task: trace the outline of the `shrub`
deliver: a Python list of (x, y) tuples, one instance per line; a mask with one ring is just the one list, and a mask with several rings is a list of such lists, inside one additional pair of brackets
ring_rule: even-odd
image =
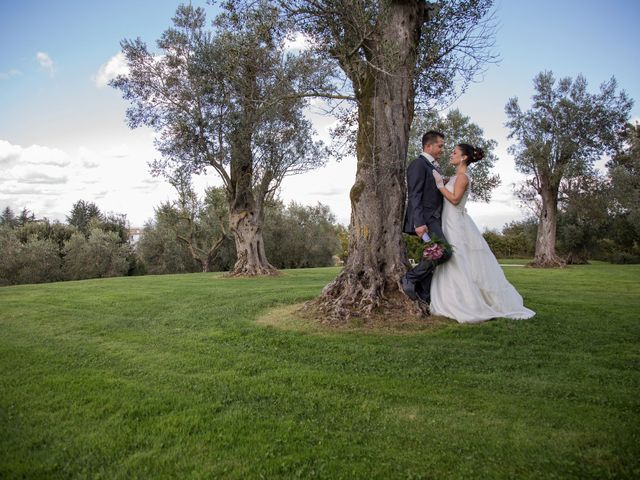
[(609, 255), (608, 261), (613, 264), (640, 264), (640, 255), (638, 255), (626, 252), (614, 252)]
[(14, 231), (6, 225), (0, 227), (0, 252), (2, 252), (0, 256), (0, 285), (10, 285), (15, 284), (20, 266), (20, 262), (21, 244)]
[(17, 274), (16, 283), (20, 284), (31, 283), (41, 283), (58, 281), (62, 279), (62, 272), (61, 267), (62, 263), (57, 244), (53, 241), (46, 239), (39, 239), (33, 236), (22, 246), (19, 259), (20, 267)]
[(125, 275), (129, 271), (128, 251), (127, 246), (120, 243), (120, 236), (114, 232), (107, 232), (94, 228), (87, 239), (80, 233), (74, 234), (66, 244), (64, 250), (65, 256), (63, 270), (65, 279), (73, 280), (119, 276)]

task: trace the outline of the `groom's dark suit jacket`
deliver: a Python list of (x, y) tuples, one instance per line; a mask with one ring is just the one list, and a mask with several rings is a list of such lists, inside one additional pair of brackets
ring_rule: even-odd
[(428, 159), (421, 154), (409, 164), (407, 171), (407, 176), (408, 198), (403, 229), (404, 233), (415, 234), (415, 228), (424, 225), (429, 225), (435, 223), (441, 224), (441, 216), (443, 201), (443, 197), (437, 188), (432, 172), (435, 168)]

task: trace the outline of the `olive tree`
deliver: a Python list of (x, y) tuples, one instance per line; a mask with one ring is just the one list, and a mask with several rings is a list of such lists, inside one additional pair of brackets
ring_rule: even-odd
[(613, 209), (617, 214), (625, 217), (634, 228), (636, 239), (640, 239), (640, 126), (637, 122), (635, 125), (628, 124), (623, 135), (623, 146), (613, 157), (608, 165), (608, 170), (611, 180), (612, 191), (611, 192), (614, 203)]
[(303, 113), (311, 92), (327, 89), (324, 65), (307, 52), (294, 52), (286, 48), (286, 31), (276, 9), (264, 0), (240, 8), (232, 2), (224, 2), (222, 12), (208, 29), (204, 9), (185, 6), (178, 7), (173, 27), (164, 32), (157, 44), (161, 53), (154, 55), (140, 39), (122, 41), (122, 49), (130, 71), (111, 82), (131, 104), (126, 114), (131, 128), (146, 124), (158, 132), (157, 146), (163, 157), (151, 165), (153, 173), (171, 177), (178, 170), (184, 176), (214, 171), (223, 183), (228, 204), (228, 224), (235, 241), (237, 258), (232, 275), (255, 275), (277, 273), (265, 255), (263, 236), (264, 205), (276, 192), (285, 176), (305, 172), (325, 163), (325, 151), (320, 142), (314, 141), (314, 131)]
[(357, 165), (355, 182), (350, 192), (351, 219), (348, 257), (344, 268), (335, 280), (325, 288), (312, 307), (326, 319), (340, 322), (352, 316), (369, 317), (376, 312), (416, 312), (416, 306), (403, 295), (398, 281), (409, 267), (402, 235), (402, 223), (406, 192), (406, 162), (410, 127), (417, 104), (423, 108), (448, 102), (462, 91), (468, 83), (494, 57), (489, 50), (494, 39), (490, 11), (492, 0), (427, 2), (418, 0), (407, 1), (381, 0), (363, 1), (345, 0), (279, 0), (280, 7), (294, 20), (297, 29), (306, 35), (315, 51), (333, 61), (335, 71), (345, 78), (344, 93), (350, 96), (355, 109), (355, 149)]
[(178, 182), (172, 182), (178, 193), (178, 200), (169, 205), (164, 209), (165, 221), (174, 232), (176, 240), (182, 243), (188, 250), (194, 261), (199, 265), (202, 272), (207, 272), (211, 271), (215, 259), (228, 237), (228, 209), (225, 199), (224, 190), (220, 188), (207, 188), (205, 192), (205, 198), (201, 199), (194, 189), (190, 181), (183, 179)]
[[(558, 204), (563, 192), (562, 185), (572, 185), (575, 180), (593, 176), (594, 162), (605, 155), (614, 153), (620, 142), (620, 134), (626, 124), (632, 104), (624, 91), (616, 92), (617, 84), (614, 78), (601, 85), (599, 93), (588, 93), (586, 80), (582, 75), (572, 79), (568, 77), (556, 80), (552, 72), (548, 71), (537, 75), (534, 80), (535, 91), (531, 108), (522, 112), (517, 98), (511, 98), (505, 108), (508, 119), (509, 137), (516, 142), (509, 148), (515, 158), (517, 170), (528, 176), (518, 193), (523, 202), (535, 205), (539, 221), (533, 265), (543, 267), (563, 266), (566, 262), (556, 254), (556, 235), (558, 215)], [(564, 190), (570, 194), (571, 188)]]

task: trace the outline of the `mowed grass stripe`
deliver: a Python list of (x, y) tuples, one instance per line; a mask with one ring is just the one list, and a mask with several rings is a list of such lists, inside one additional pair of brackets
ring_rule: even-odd
[(57, 478), (65, 477), (166, 478), (632, 478), (640, 473), (639, 452), (640, 330), (640, 268), (599, 264), (554, 270), (505, 267), (505, 272), (538, 316), (529, 321), (496, 320), (478, 325), (439, 324), (436, 328), (405, 332), (315, 328), (280, 328), (254, 322), (274, 307), (299, 303), (314, 297), (338, 272), (337, 268), (285, 271), (281, 277), (260, 279), (223, 279), (218, 273), (95, 280), (0, 289), (0, 477)]

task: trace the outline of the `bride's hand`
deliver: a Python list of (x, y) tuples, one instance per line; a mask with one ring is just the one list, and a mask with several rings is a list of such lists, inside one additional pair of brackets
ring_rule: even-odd
[(434, 169), (432, 172), (433, 175), (438, 189), (444, 188), (444, 181), (442, 175)]

